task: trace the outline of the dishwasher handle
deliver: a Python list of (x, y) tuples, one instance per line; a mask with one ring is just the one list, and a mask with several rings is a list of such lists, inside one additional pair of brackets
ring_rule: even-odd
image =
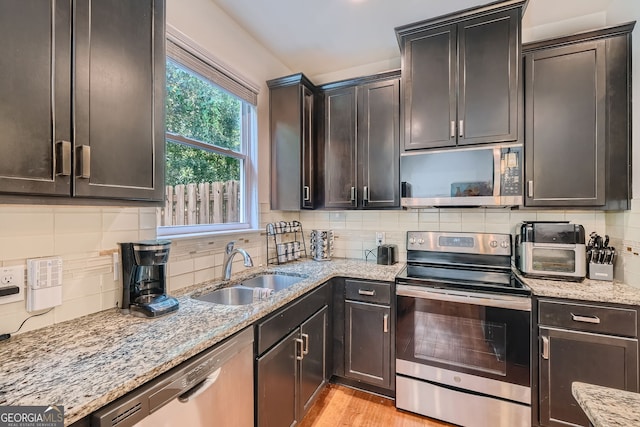
[(202, 381), (192, 388), (179, 396), (178, 399), (181, 403), (187, 403), (195, 399), (204, 392), (216, 382), (221, 372), (222, 367), (220, 367)]

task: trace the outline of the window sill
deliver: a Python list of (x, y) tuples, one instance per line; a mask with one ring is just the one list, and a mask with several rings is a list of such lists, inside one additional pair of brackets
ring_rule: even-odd
[(158, 234), (158, 239), (181, 240), (194, 239), (210, 237), (214, 237), (231, 235), (246, 234), (259, 234), (265, 230), (254, 228), (246, 228), (248, 229), (225, 230), (205, 232), (184, 234)]

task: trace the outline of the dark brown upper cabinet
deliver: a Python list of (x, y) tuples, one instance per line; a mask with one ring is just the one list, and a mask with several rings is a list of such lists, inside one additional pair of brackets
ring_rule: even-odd
[(612, 210), (629, 209), (631, 168), (630, 151), (631, 72), (630, 55), (631, 32), (635, 23), (620, 26), (523, 45), (525, 68), (525, 116), (526, 124), (525, 139), (525, 206), (538, 207), (593, 207)]
[(402, 110), (402, 138), (405, 150), (425, 149), (486, 143), (511, 142), (519, 140), (518, 123), (521, 109), (519, 100), (521, 43), (520, 28), (523, 1), (512, 0), (395, 28), (403, 58), (401, 94)]
[(324, 208), (348, 209), (357, 208), (371, 209), (399, 207), (400, 199), (399, 164), (399, 97), (400, 83), (398, 70), (373, 76), (325, 85), (322, 87), (324, 102), (323, 167), (321, 173), (324, 190)]
[(22, 196), (72, 196), (84, 199), (110, 199), (144, 201), (161, 201), (164, 196), (164, 113), (165, 67), (164, 47), (165, 7), (163, 0), (148, 0), (129, 2), (114, 0), (55, 0), (36, 0), (25, 2), (14, 0), (0, 3), (0, 34), (5, 42), (0, 49), (0, 68), (4, 71), (0, 84), (0, 126), (3, 130), (0, 140), (0, 193), (15, 200), (27, 200)]
[(316, 196), (315, 181), (315, 93), (315, 87), (302, 73), (267, 81), (270, 91), (270, 129), (271, 151), (271, 210), (287, 210), (314, 209)]

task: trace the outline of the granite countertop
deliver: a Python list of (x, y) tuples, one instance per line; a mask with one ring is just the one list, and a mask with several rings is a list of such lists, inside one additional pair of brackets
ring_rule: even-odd
[(530, 287), (534, 295), (539, 296), (597, 302), (622, 304), (631, 305), (640, 305), (640, 288), (617, 282), (591, 280), (587, 278), (580, 282), (542, 279), (521, 276), (516, 270), (516, 272), (526, 285)]
[[(234, 276), (230, 282), (217, 282), (192, 287), (177, 294), (180, 304), (179, 310), (167, 316), (154, 319), (140, 318), (121, 314), (116, 308), (15, 336), (0, 344), (0, 405), (65, 405), (65, 425), (69, 425), (195, 355), (239, 331), (332, 278), (341, 276), (392, 282), (404, 264), (385, 266), (359, 260), (334, 260), (327, 262), (317, 262), (306, 260), (280, 266), (253, 269)], [(235, 283), (258, 274), (280, 272), (305, 277), (299, 283), (274, 294), (266, 300), (243, 306), (223, 306), (195, 300), (191, 296)]]
[(594, 427), (627, 427), (640, 425), (640, 394), (632, 392), (578, 382), (572, 383), (572, 393)]

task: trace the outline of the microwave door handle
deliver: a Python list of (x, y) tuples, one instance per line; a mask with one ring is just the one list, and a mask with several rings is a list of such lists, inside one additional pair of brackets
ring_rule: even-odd
[(497, 147), (493, 149), (494, 171), (494, 191), (493, 193), (494, 197), (501, 197), (501, 188), (502, 166), (502, 153), (500, 148)]

